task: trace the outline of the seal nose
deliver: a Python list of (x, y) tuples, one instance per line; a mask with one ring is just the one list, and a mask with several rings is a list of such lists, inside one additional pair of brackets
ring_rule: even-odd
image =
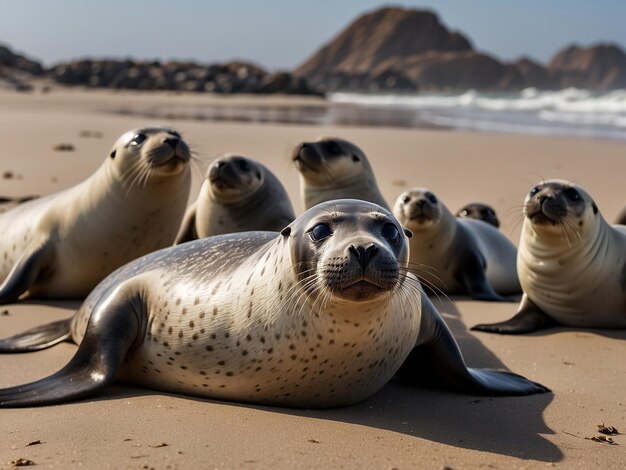
[(355, 247), (354, 245), (350, 245), (349, 252), (353, 254), (364, 271), (367, 267), (376, 254), (378, 253), (379, 249), (375, 244), (371, 244), (370, 246), (366, 248), (362, 246)]
[(169, 145), (174, 149), (176, 149), (177, 146), (180, 141), (180, 139), (172, 137), (173, 138), (166, 138), (163, 142)]

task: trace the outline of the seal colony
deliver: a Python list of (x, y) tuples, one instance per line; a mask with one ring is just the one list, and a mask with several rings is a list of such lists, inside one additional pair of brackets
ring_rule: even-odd
[(519, 294), (521, 290), (516, 271), (516, 248), (499, 230), (486, 223), (469, 218), (455, 218), (433, 192), (425, 188), (414, 188), (400, 194), (394, 205), (394, 214), (401, 223), (415, 234), (410, 241), (410, 269), (423, 278), (426, 284), (436, 291), (441, 291), (447, 294), (468, 294), (475, 299), (492, 301), (505, 300), (502, 295)]
[(618, 225), (611, 226), (605, 221), (592, 197), (579, 186), (565, 180), (547, 180), (532, 188), (524, 202), (524, 218), (518, 254), (517, 269), (524, 294), (516, 315), (508, 321), (492, 324), (475, 325), (474, 330), (506, 334), (519, 334), (528, 333), (554, 325), (562, 325), (578, 327), (626, 328), (626, 227)]
[(0, 390), (0, 407), (43, 405), (78, 399), (92, 394), (117, 378), (155, 389), (219, 399), (294, 407), (326, 408), (352, 404), (371, 396), (396, 374), (407, 383), (432, 383), (437, 379), (466, 392), (493, 395), (522, 395), (547, 392), (546, 388), (513, 373), (467, 368), (452, 334), (421, 289), (416, 278), (405, 269), (408, 261), (408, 233), (386, 209), (360, 200), (337, 200), (319, 205), (307, 211), (279, 233), (250, 232), (206, 238), (155, 252), (132, 262), (111, 274), (92, 292), (72, 319), (50, 324), (0, 342), (2, 352), (32, 351), (69, 338), (80, 345), (75, 355), (61, 371), (36, 382)]
[(0, 304), (14, 302), (21, 296), (47, 298), (84, 298), (96, 284), (118, 267), (138, 257), (169, 245), (173, 242), (184, 213), (191, 182), (189, 166), (190, 152), (186, 143), (176, 131), (164, 128), (149, 127), (129, 131), (119, 138), (104, 162), (94, 174), (80, 184), (58, 193), (26, 202), (0, 215), (0, 280), (4, 280), (0, 287)]
[(295, 147), (292, 153), (291, 158), (300, 173), (300, 180), (301, 196), (306, 210), (319, 203), (336, 199), (351, 198), (368, 201), (390, 210), (378, 187), (372, 168), (364, 152), (351, 142), (336, 138), (320, 138), (314, 142), (304, 142)]
[(286, 191), (276, 176), (266, 167), (253, 159), (238, 155), (226, 154), (217, 159), (210, 165), (196, 201), (187, 211), (175, 243), (177, 244), (194, 239), (229, 233), (260, 230), (279, 231), (295, 219), (294, 211)]

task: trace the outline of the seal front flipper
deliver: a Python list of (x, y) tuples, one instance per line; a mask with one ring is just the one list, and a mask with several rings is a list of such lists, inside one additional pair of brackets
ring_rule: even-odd
[(507, 301), (507, 299), (497, 294), (489, 282), (486, 276), (484, 260), (480, 258), (476, 252), (468, 252), (464, 257), (463, 261), (458, 265), (461, 269), (459, 276), (469, 295), (476, 300), (491, 301)]
[(530, 300), (526, 294), (524, 294), (518, 311), (515, 316), (506, 321), (492, 324), (479, 324), (471, 328), (471, 330), (480, 331), (503, 334), (527, 334), (545, 328), (556, 325), (556, 322), (545, 313)]
[(42, 350), (64, 341), (71, 340), (71, 317), (70, 319), (62, 320), (36, 327), (23, 333), (4, 339), (0, 340), (0, 353), (21, 353)]
[(0, 304), (5, 304), (14, 302), (34, 285), (37, 279), (45, 269), (46, 265), (50, 264), (53, 254), (53, 245), (48, 237), (42, 241), (31, 243), (28, 248), (20, 257), (9, 273), (4, 281), (0, 286)]
[(180, 228), (175, 240), (173, 244), (176, 245), (190, 241), (198, 239), (198, 236), (195, 228), (196, 218), (196, 207), (197, 203), (194, 203), (186, 212)]
[(547, 388), (514, 373), (482, 369), (473, 369), (466, 366), (457, 344), (448, 328), (426, 295), (422, 294), (422, 317), (419, 337), (417, 343), (401, 367), (397, 374), (402, 381), (412, 384), (439, 385), (453, 386), (466, 392), (484, 395), (525, 395), (550, 392)]
[(131, 294), (122, 287), (116, 289), (106, 298), (96, 306), (92, 314), (84, 337), (75, 355), (66, 366), (56, 373), (46, 378), (30, 383), (0, 390), (0, 408), (47, 405), (79, 399), (93, 394), (113, 381), (120, 366), (129, 350), (140, 341), (145, 329), (145, 318), (138, 294)]

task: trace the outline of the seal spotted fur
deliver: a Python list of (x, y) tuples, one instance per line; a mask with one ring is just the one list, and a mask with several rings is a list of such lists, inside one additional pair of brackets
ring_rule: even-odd
[(28, 297), (64, 298), (78, 298), (86, 296), (95, 285), (116, 268), (142, 255), (169, 245), (173, 242), (184, 213), (190, 186), (190, 150), (177, 131), (161, 128), (144, 128), (130, 131), (119, 138), (106, 160), (94, 174), (80, 184), (60, 192), (26, 202), (0, 215), (0, 280), (5, 280), (0, 286), (0, 305), (13, 302), (26, 293)]
[(156, 389), (218, 399), (296, 407), (334, 407), (355, 403), (373, 394), (395, 375), (410, 383), (440, 380), (472, 394), (519, 395), (547, 392), (546, 388), (512, 373), (467, 369), (453, 337), (412, 274), (406, 272), (408, 237), (392, 214), (378, 206), (358, 200), (336, 200), (312, 208), (279, 233), (247, 232), (200, 239), (153, 253), (124, 266), (107, 278), (90, 294), (73, 319), (38, 328), (0, 342), (1, 352), (21, 352), (49, 346), (71, 331), (71, 339), (81, 345), (69, 364), (52, 376), (32, 383), (0, 390), (0, 407), (40, 405), (68, 401), (93, 394), (117, 378)]

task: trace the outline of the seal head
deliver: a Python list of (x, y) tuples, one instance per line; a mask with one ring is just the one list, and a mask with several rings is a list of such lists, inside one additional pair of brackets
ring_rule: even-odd
[(461, 218), (470, 218), (483, 221), (497, 228), (500, 228), (500, 223), (495, 211), (491, 206), (481, 203), (470, 203), (459, 209), (455, 215)]
[(196, 201), (188, 208), (175, 242), (177, 244), (200, 238), (228, 233), (260, 230), (279, 231), (295, 219), (294, 211), (286, 191), (278, 179), (269, 169), (259, 162), (251, 158), (235, 154), (226, 154), (221, 156), (210, 165)]
[(388, 206), (380, 192), (371, 166), (364, 152), (351, 142), (337, 138), (326, 138), (320, 137), (316, 142), (304, 142), (295, 147), (290, 157), (300, 173), (301, 193), (306, 209), (322, 202), (338, 199), (349, 198), (364, 200), (377, 204), (389, 210)]

